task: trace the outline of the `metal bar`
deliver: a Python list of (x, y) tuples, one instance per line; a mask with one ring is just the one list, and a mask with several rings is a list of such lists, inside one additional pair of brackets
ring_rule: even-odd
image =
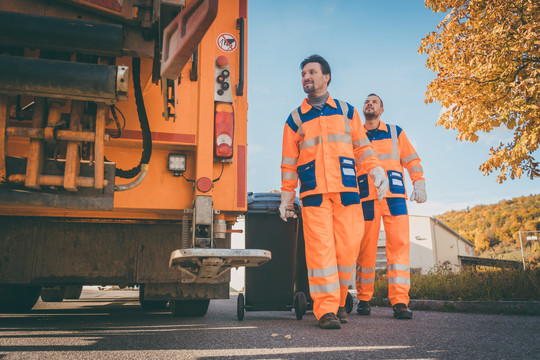
[(120, 56), (123, 45), (124, 39), (123, 29), (121, 25), (92, 22), (78, 20), (0, 11), (0, 43), (5, 45), (82, 53), (106, 56)]
[(94, 148), (95, 166), (95, 171), (94, 176), (95, 180), (94, 187), (97, 189), (103, 189), (104, 171), (104, 143), (103, 139), (105, 130), (106, 115), (108, 109), (105, 103), (98, 103), (96, 117), (96, 127), (95, 131), (96, 135), (96, 139)]
[(9, 114), (8, 101), (8, 97), (0, 94), (0, 183), (5, 182), (7, 174), (6, 166), (7, 148), (7, 137), (6, 133), (7, 121)]
[[(58, 130), (56, 133), (56, 140), (69, 141), (95, 142), (95, 132), (84, 131), (62, 130)], [(6, 135), (10, 136), (29, 137), (35, 139), (45, 139), (45, 134), (44, 129), (31, 128), (15, 127), (7, 127), (6, 131)], [(104, 134), (103, 140), (106, 142), (110, 140), (109, 134)]]
[(240, 17), (237, 21), (237, 27), (240, 31), (239, 58), (240, 56), (239, 69), (239, 81), (236, 87), (236, 96), (243, 96), (244, 93), (245, 65), (245, 19)]
[[(64, 188), (69, 191), (77, 191), (77, 178), (80, 172), (80, 142), (70, 141), (67, 146), (66, 153), (66, 157), (64, 175)], [(71, 108), (70, 129), (75, 131), (79, 129), (81, 117), (84, 109), (84, 102), (74, 100), (71, 104)]]
[[(58, 175), (40, 175), (38, 178), (38, 184), (41, 186), (53, 186), (62, 187), (64, 184), (64, 176)], [(83, 187), (90, 188), (95, 187), (94, 178), (88, 177), (76, 177), (76, 183), (77, 187)], [(9, 176), (8, 181), (14, 183), (25, 183), (26, 176), (23, 174), (14, 174)], [(106, 186), (108, 185), (108, 181), (103, 179), (103, 185)]]
[[(44, 142), (40, 139), (30, 139), (27, 164), (26, 169), (25, 186), (29, 188), (40, 189), (38, 178), (43, 168), (44, 154)], [(45, 99), (36, 97), (34, 101), (34, 110), (32, 122), (33, 127), (43, 129), (45, 117), (44, 115), (45, 107)]]
[(0, 55), (0, 92), (11, 95), (22, 94), (53, 98), (85, 100), (91, 101), (104, 102), (111, 104), (125, 98), (125, 92), (116, 87), (121, 84), (122, 88), (126, 88), (126, 76), (121, 77), (124, 81), (119, 83), (117, 74), (125, 72), (125, 67), (102, 65), (64, 61)]

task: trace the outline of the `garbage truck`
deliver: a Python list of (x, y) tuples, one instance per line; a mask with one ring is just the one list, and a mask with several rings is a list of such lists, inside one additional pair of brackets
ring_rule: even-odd
[(64, 298), (77, 298), (83, 285), (138, 286), (142, 308), (170, 308), (174, 316), (204, 316), (211, 299), (229, 298), (230, 268), (242, 266), (259, 266), (272, 257), (265, 249), (231, 249), (231, 236), (236, 219), (247, 210), (246, 167), (247, 141), (247, 0), (1, 0), (0, 5), (0, 312), (29, 311), (41, 296), (44, 301), (60, 301)]

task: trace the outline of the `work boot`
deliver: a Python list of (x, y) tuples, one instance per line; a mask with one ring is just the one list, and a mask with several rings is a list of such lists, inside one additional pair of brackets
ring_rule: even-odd
[(357, 307), (357, 313), (360, 315), (370, 315), (371, 310), (370, 305), (368, 301), (359, 300)]
[(323, 329), (340, 329), (341, 327), (339, 319), (338, 319), (334, 313), (326, 313), (326, 314), (322, 316), (319, 320), (319, 327)]
[(412, 311), (403, 303), (399, 303), (394, 305), (393, 304), (394, 318), (401, 319), (412, 319)]
[(346, 307), (339, 307), (338, 311), (336, 315), (340, 322), (340, 323), (345, 324), (343, 323), (348, 323), (348, 314), (345, 308)]

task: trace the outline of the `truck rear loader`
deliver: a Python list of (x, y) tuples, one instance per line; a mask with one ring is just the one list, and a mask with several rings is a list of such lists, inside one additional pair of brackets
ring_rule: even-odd
[(44, 301), (60, 301), (64, 298), (78, 298), (82, 285), (138, 285), (143, 308), (163, 308), (169, 303), (173, 315), (205, 315), (210, 299), (229, 298), (230, 268), (242, 266), (259, 266), (271, 258), (269, 251), (254, 249), (231, 249), (231, 234), (238, 216), (246, 211), (247, 98), (246, 89), (247, 0), (2, 0), (0, 4), (0, 312), (31, 310), (40, 295)]

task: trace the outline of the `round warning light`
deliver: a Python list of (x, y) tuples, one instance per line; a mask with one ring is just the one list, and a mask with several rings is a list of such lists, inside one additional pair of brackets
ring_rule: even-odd
[(202, 192), (206, 192), (210, 191), (212, 187), (212, 180), (206, 177), (202, 177), (197, 180), (197, 189)]
[(224, 66), (228, 65), (228, 58), (226, 56), (220, 55), (216, 60), (216, 65), (221, 68), (226, 67)]

